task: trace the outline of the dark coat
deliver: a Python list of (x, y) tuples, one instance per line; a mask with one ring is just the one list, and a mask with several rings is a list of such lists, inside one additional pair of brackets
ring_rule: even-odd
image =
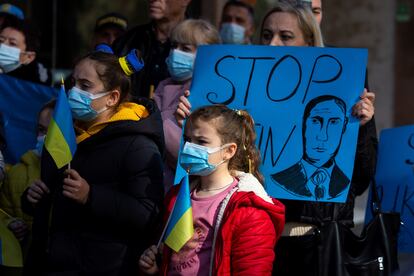
[(34, 60), (34, 61), (27, 65), (23, 65), (21, 66), (15, 70), (8, 73), (7, 74), (7, 75), (20, 79), (36, 83), (50, 86), (48, 85), (52, 84), (51, 74), (49, 70), (41, 63), (36, 60)]
[(139, 97), (149, 97), (151, 88), (154, 92), (159, 83), (159, 82), (169, 77), (169, 75), (165, 61), (169, 54), (171, 48), (171, 44), (169, 40), (163, 43), (157, 40), (155, 35), (153, 22), (144, 25), (140, 25), (130, 30), (124, 35), (117, 39), (114, 43), (112, 47), (115, 53), (119, 56), (125, 56), (133, 49), (138, 49), (141, 53), (145, 66), (140, 72), (131, 76), (132, 86), (132, 94), (134, 98)]
[[(300, 162), (299, 162), (286, 169), (282, 171), (275, 174), (271, 175), (272, 180), (276, 181), (280, 186), (289, 192), (293, 194), (310, 198), (312, 197), (312, 193), (306, 185), (308, 179), (306, 175)], [(349, 179), (335, 163), (334, 163), (330, 179), (329, 186), (329, 198), (335, 198), (347, 188), (349, 184)]]
[[(154, 112), (148, 117), (139, 121), (120, 121), (111, 123), (99, 132), (78, 144), (77, 150), (71, 165), (90, 185), (89, 199), (85, 206), (63, 196), (62, 191), (63, 170), (57, 170), (49, 154), (42, 157), (42, 179), (51, 190), (51, 196), (36, 207), (33, 230), (34, 240), (27, 264), (27, 275), (42, 275), (36, 269), (47, 267), (47, 275), (137, 275), (136, 263), (143, 250), (155, 242), (152, 238), (159, 226), (163, 199), (162, 154), (164, 147), (162, 124), (159, 112)], [(53, 215), (48, 223), (49, 211)], [(25, 208), (29, 207), (26, 200)], [(48, 246), (44, 246), (47, 240)]]

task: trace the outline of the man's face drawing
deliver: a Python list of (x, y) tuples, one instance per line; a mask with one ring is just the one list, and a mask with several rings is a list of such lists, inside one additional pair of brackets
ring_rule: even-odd
[(346, 118), (343, 110), (333, 99), (316, 104), (310, 112), (308, 117), (305, 120), (305, 128), (304, 137), (305, 149), (308, 160), (316, 166), (319, 167), (325, 164), (330, 159), (334, 157), (340, 144), (346, 122)]

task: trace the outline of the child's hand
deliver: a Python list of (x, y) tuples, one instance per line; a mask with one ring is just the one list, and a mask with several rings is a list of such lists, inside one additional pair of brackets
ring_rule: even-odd
[(145, 250), (143, 254), (141, 256), (139, 260), (139, 264), (140, 270), (146, 274), (150, 275), (154, 275), (158, 273), (159, 269), (157, 265), (156, 258), (158, 251), (157, 247), (153, 244), (152, 246)]
[(187, 90), (184, 92), (184, 96), (181, 96), (179, 99), (179, 103), (177, 107), (177, 109), (175, 113), (175, 117), (179, 126), (182, 128), (183, 124), (183, 122), (191, 113), (191, 105), (188, 99), (190, 92), (191, 91)]
[(49, 194), (50, 192), (48, 188), (45, 183), (44, 183), (40, 180), (35, 180), (29, 187), (28, 191), (27, 196), (28, 201), (33, 204), (37, 204), (45, 195), (45, 194)]
[(82, 178), (76, 170), (72, 169), (68, 169), (64, 172), (68, 177), (65, 178), (63, 182), (63, 195), (68, 198), (70, 198), (81, 204), (85, 204), (88, 200), (90, 187), (86, 180)]
[(22, 241), (25, 237), (29, 231), (29, 228), (25, 221), (21, 219), (15, 219), (8, 224), (8, 228), (12, 231), (16, 238), (20, 241)]

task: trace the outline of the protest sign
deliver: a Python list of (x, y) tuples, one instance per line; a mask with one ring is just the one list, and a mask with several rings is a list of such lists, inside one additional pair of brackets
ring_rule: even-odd
[[(379, 196), (381, 203), (382, 211), (387, 212), (399, 212), (403, 223), (400, 228), (398, 245), (401, 252), (414, 253), (414, 125), (401, 127), (383, 130), (380, 135), (380, 139), (376, 172), (376, 183)], [(368, 223), (372, 217), (371, 206), (367, 205), (366, 220)]]
[[(216, 104), (223, 104), (235, 109), (245, 109), (254, 117), (256, 125), (257, 142), (262, 158), (261, 170), (266, 179), (265, 186), (270, 195), (279, 198), (316, 201), (345, 202), (352, 174), (359, 126), (359, 121), (351, 116), (352, 107), (358, 100), (364, 88), (367, 54), (366, 49), (355, 49), (299, 47), (245, 46), (236, 45), (228, 46), (215, 45), (198, 47), (191, 89), (190, 101), (194, 109), (203, 105)], [(181, 179), (183, 172), (179, 169), (176, 180)]]

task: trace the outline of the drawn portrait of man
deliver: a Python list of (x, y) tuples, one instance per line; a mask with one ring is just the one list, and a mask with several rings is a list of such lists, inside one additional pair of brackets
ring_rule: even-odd
[(303, 117), (302, 125), (303, 147), (303, 156), (299, 161), (287, 169), (271, 175), (271, 179), (278, 185), (285, 190), (295, 195), (309, 199), (322, 200), (329, 200), (339, 196), (348, 187), (350, 180), (339, 167), (335, 160), (337, 154), (341, 145), (343, 135), (345, 132), (348, 121), (346, 114), (346, 105), (343, 100), (335, 96), (325, 95), (313, 99), (306, 105)]

